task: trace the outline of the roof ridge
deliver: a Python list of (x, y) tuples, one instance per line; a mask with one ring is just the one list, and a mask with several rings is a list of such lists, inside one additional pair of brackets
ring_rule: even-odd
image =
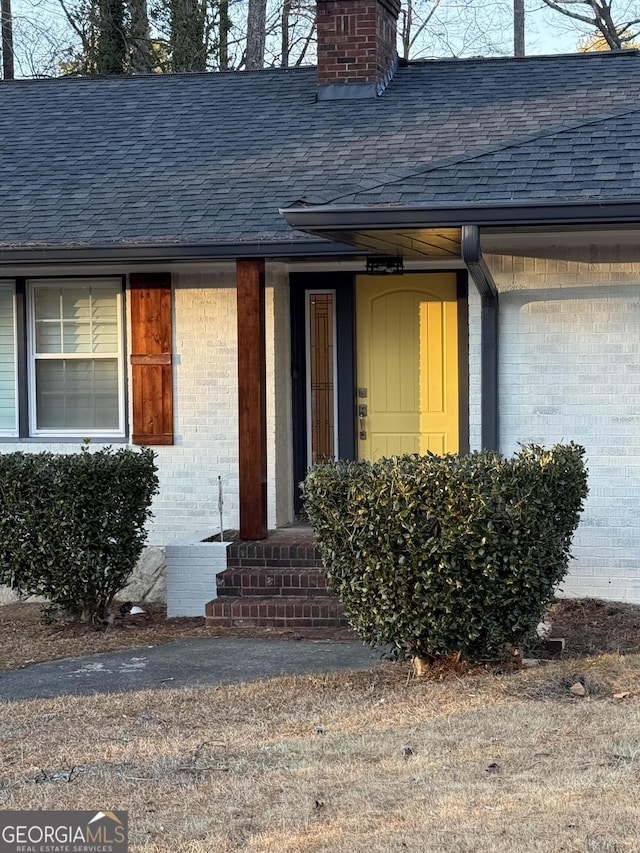
[[(147, 73), (127, 74), (94, 74), (88, 75), (72, 74), (46, 77), (46, 76), (19, 78), (8, 80), (0, 80), (0, 86), (53, 83), (64, 81), (72, 81), (83, 83), (99, 80), (121, 81), (146, 80), (186, 79), (204, 77), (226, 78), (240, 75), (283, 75), (316, 69), (317, 65), (302, 65), (285, 68), (274, 67), (252, 70), (230, 70), (224, 71)], [(609, 58), (625, 56), (635, 56), (640, 54), (640, 48), (631, 48), (614, 51), (593, 51), (551, 54), (533, 54), (522, 57), (506, 56), (438, 57), (428, 57), (420, 59), (402, 61), (403, 67), (418, 68), (431, 65), (485, 63), (512, 63), (562, 61), (577, 59)]]
[(316, 66), (303, 65), (286, 68), (266, 68), (253, 71), (237, 70), (197, 72), (175, 72), (124, 74), (63, 75), (54, 77), (34, 77), (0, 80), (0, 90), (5, 86), (19, 86), (31, 84), (43, 84), (48, 83), (55, 84), (72, 81), (79, 84), (100, 81), (128, 81), (149, 80), (153, 81), (201, 78), (227, 78), (240, 76), (267, 75), (284, 75), (303, 71), (315, 70)]
[(354, 197), (382, 187), (389, 187), (412, 178), (420, 177), (451, 166), (470, 162), (498, 152), (521, 147), (534, 141), (591, 125), (637, 113), (640, 113), (640, 106), (630, 109), (626, 109), (589, 119), (566, 124), (542, 131), (536, 131), (520, 137), (474, 150), (463, 154), (451, 155), (427, 167), (393, 180), (382, 182), (355, 192), (344, 193), (321, 204), (331, 204), (350, 196)]
[(556, 61), (565, 61), (575, 59), (611, 58), (624, 56), (629, 57), (640, 54), (640, 48), (628, 48), (628, 49), (600, 51), (576, 51), (569, 53), (545, 54), (531, 54), (519, 57), (509, 55), (505, 56), (481, 56), (459, 57), (428, 57), (405, 61), (405, 65), (409, 67), (417, 67), (436, 64), (457, 64), (477, 62), (482, 63), (494, 62), (499, 63), (521, 63), (533, 61), (539, 62)]

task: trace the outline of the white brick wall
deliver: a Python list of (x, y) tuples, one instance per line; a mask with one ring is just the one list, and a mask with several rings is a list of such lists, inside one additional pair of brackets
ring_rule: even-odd
[[(218, 477), (222, 478), (224, 497), (223, 523), (227, 529), (239, 526), (238, 465), (236, 315), (235, 264), (213, 264), (208, 267), (175, 267), (171, 268), (174, 302), (173, 328), (175, 437), (173, 446), (156, 446), (161, 491), (153, 504), (154, 517), (149, 526), (149, 546), (159, 546), (205, 530), (210, 535), (219, 532)], [(268, 264), (266, 275), (267, 444), (268, 462), (268, 526), (272, 528), (292, 520), (293, 509), (289, 303), (288, 270), (283, 264)], [(81, 443), (2, 442), (0, 452), (31, 451), (76, 452)]]
[[(586, 446), (590, 493), (575, 539), (572, 571), (564, 586), (566, 593), (640, 602), (640, 264), (582, 264), (562, 261), (492, 256), (488, 259), (500, 292), (499, 375), (501, 451), (510, 456), (521, 443), (549, 444), (573, 440)], [(479, 360), (477, 296), (470, 298), (472, 446), (478, 447), (479, 405)]]
[(205, 616), (205, 605), (216, 596), (216, 576), (227, 568), (227, 543), (200, 541), (208, 535), (206, 530), (191, 538), (167, 544), (165, 549), (167, 570), (166, 576), (167, 592), (167, 617)]
[(173, 446), (155, 448), (161, 484), (160, 493), (154, 503), (154, 519), (150, 529), (150, 544), (162, 545), (173, 539), (179, 539), (201, 530), (218, 531), (218, 477), (222, 478), (224, 498), (224, 525), (235, 528), (238, 519), (236, 303), (235, 278), (232, 266), (209, 272), (172, 272), (174, 295), (174, 405), (175, 433)]
[[(222, 478), (224, 500), (223, 521), (225, 528), (237, 528), (239, 524), (238, 471), (236, 290), (234, 267), (227, 265), (196, 274), (189, 272), (173, 272), (174, 297), (175, 409), (175, 440), (173, 446), (156, 448), (161, 481), (161, 492), (154, 505), (155, 518), (150, 531), (150, 543), (160, 544), (207, 528), (212, 534), (219, 530), (218, 501), (218, 476)], [(269, 264), (267, 268), (266, 309), (266, 362), (267, 382), (268, 524), (271, 529), (292, 519), (290, 384), (288, 274), (282, 265)]]
[[(573, 571), (565, 586), (567, 593), (640, 601), (640, 264), (594, 264), (494, 255), (487, 257), (500, 291), (500, 329), (499, 334), (501, 451), (510, 455), (523, 442), (580, 441), (587, 449), (591, 493), (575, 541)], [(238, 526), (236, 304), (234, 265), (212, 265), (208, 267), (173, 267), (176, 445), (157, 448), (162, 492), (155, 502), (149, 544), (158, 546), (205, 531), (218, 532), (217, 477), (222, 476), (225, 496), (224, 526)], [(292, 486), (288, 277), (284, 265), (267, 265), (267, 331), (268, 521), (270, 528), (292, 519)], [(469, 297), (470, 397), (470, 433), (472, 450), (480, 448), (480, 300), (472, 284)], [(30, 450), (75, 451), (80, 444), (55, 443), (1, 442), (0, 451)], [(109, 268), (98, 273), (121, 274), (125, 271)]]

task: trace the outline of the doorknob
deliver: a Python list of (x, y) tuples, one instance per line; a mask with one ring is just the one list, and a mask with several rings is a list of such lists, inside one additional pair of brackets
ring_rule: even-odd
[(366, 430), (364, 426), (364, 419), (366, 418), (368, 409), (366, 404), (359, 404), (358, 407), (359, 431), (359, 439), (363, 441), (367, 439), (367, 434)]

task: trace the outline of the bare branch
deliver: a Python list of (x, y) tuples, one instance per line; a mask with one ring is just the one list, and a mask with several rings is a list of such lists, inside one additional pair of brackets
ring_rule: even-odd
[(295, 63), (295, 67), (299, 67), (303, 63), (308, 49), (313, 39), (315, 33), (316, 25), (314, 20), (310, 28), (306, 38), (304, 42), (303, 47)]
[(86, 35), (83, 31), (76, 23), (73, 17), (65, 4), (64, 0), (58, 0), (67, 20), (77, 35), (81, 40), (84, 49), (86, 49)]
[(409, 49), (413, 48), (417, 40), (424, 31), (432, 19), (442, 0), (435, 0), (432, 8), (411, 39), (409, 43)]

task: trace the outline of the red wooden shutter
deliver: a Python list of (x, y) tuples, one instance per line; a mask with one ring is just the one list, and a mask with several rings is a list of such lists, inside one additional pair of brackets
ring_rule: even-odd
[(131, 354), (133, 426), (132, 440), (134, 444), (155, 445), (173, 444), (172, 332), (171, 278), (169, 273), (143, 274), (130, 274), (130, 307), (132, 342)]

